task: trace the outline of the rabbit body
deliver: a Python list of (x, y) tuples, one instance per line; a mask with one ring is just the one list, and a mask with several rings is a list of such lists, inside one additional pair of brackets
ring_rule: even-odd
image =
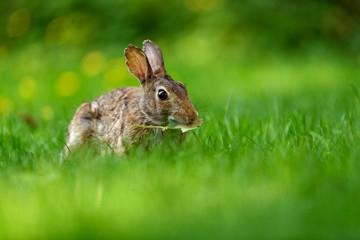
[[(139, 106), (142, 92), (140, 88), (132, 87), (125, 87), (120, 89), (115, 89), (98, 97), (94, 101), (83, 103), (77, 110), (74, 117), (69, 126), (67, 141), (67, 146), (71, 149), (82, 144), (89, 138), (98, 140), (101, 142), (106, 142), (116, 152), (121, 153), (125, 151), (126, 141), (131, 144), (136, 140), (140, 140), (141, 137), (156, 129), (141, 128), (132, 126), (135, 124), (144, 125), (154, 125), (142, 112)], [(68, 150), (66, 147), (65, 154), (68, 155)]]
[(65, 156), (68, 156), (71, 150), (75, 149), (82, 145), (88, 140), (96, 140), (102, 142), (102, 149), (109, 145), (115, 153), (124, 153), (128, 145), (138, 143), (152, 132), (157, 133), (160, 129), (142, 128), (134, 125), (159, 126), (166, 126), (170, 120), (174, 120), (180, 123), (187, 124), (194, 122), (197, 118), (198, 114), (191, 102), (184, 84), (173, 80), (165, 71), (161, 50), (156, 44), (148, 40), (143, 43), (144, 47), (144, 51), (132, 45), (125, 49), (126, 63), (130, 73), (140, 80), (141, 88), (133, 87), (127, 87), (115, 89), (100, 96), (91, 102), (85, 102), (79, 107), (69, 125), (68, 129), (65, 152)]

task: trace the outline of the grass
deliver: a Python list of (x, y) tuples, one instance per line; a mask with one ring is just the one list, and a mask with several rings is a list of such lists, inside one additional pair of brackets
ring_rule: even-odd
[[(182, 65), (187, 70), (182, 76), (188, 83), (190, 95), (204, 120), (203, 126), (190, 132), (188, 140), (181, 146), (166, 138), (161, 144), (152, 146), (151, 152), (137, 146), (126, 156), (94, 156), (90, 152), (74, 154), (73, 159), (62, 165), (58, 165), (59, 155), (63, 148), (67, 125), (76, 107), (84, 99), (70, 98), (64, 99), (45, 95), (53, 105), (55, 118), (41, 121), (41, 97), (34, 96), (33, 103), (22, 106), (23, 100), (15, 98), (16, 85), (7, 88), (15, 96), (10, 96), (16, 109), (0, 119), (0, 239), (108, 238), (185, 239), (211, 238), (300, 239), (351, 239), (360, 237), (360, 211), (358, 205), (360, 199), (359, 162), (360, 117), (357, 78), (358, 70), (337, 57), (330, 58), (321, 56), (309, 63), (304, 56), (300, 59), (253, 62), (244, 67), (229, 66), (231, 71), (221, 74), (217, 68), (209, 72), (200, 72), (206, 67), (198, 66), (200, 74), (195, 69)], [(98, 78), (88, 78), (94, 88), (78, 92), (80, 96), (99, 94), (96, 83)], [(21, 119), (18, 112), (31, 112), (37, 123), (36, 127)], [(4, 68), (0, 74), (16, 79), (9, 71)], [(205, 89), (203, 83), (214, 78), (213, 85)], [(172, 69), (180, 71), (175, 62), (169, 64)], [(293, 75), (294, 86), (285, 79)], [(227, 76), (228, 82), (224, 84), (220, 76)], [(323, 73), (316, 72), (316, 66), (322, 67)], [(54, 72), (65, 66), (53, 66)], [(52, 89), (47, 82), (43, 90)], [(10, 65), (16, 56), (4, 63)], [(263, 80), (266, 76), (274, 86)], [(43, 76), (54, 77), (49, 72)], [(237, 76), (244, 76), (241, 82)]]

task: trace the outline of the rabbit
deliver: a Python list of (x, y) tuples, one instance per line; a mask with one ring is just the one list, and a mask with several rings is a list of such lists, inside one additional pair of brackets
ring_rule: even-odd
[(66, 140), (66, 146), (63, 154), (66, 158), (70, 152), (80, 147), (89, 140), (99, 141), (110, 147), (115, 153), (120, 154), (126, 153), (128, 146), (141, 143), (142, 139), (147, 136), (152, 132), (161, 131), (159, 129), (145, 128), (133, 125), (158, 126), (166, 126), (172, 120), (180, 124), (190, 124), (195, 122), (198, 117), (198, 113), (190, 100), (186, 87), (182, 82), (174, 81), (167, 73), (164, 66), (163, 55), (161, 49), (153, 42), (146, 39), (143, 43), (143, 50), (131, 44), (125, 49), (126, 65), (129, 72), (139, 80), (141, 87), (125, 87), (113, 90), (102, 95), (90, 102), (83, 103), (77, 110), (69, 125)]

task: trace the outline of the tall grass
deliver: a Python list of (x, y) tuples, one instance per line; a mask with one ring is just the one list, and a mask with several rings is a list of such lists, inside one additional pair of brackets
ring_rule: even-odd
[(357, 174), (360, 170), (359, 131), (357, 100), (351, 92), (338, 92), (331, 95), (312, 95), (301, 98), (261, 98), (256, 101), (241, 101), (229, 100), (210, 108), (201, 114), (205, 121), (202, 127), (190, 133), (186, 142), (182, 146), (167, 140), (149, 150), (135, 147), (127, 156), (94, 156), (90, 153), (74, 154), (71, 160), (62, 165), (58, 164), (59, 155), (63, 148), (67, 120), (55, 120), (33, 129), (14, 115), (2, 120), (0, 136), (1, 175), (0, 182), (0, 237), (5, 238), (99, 238), (115, 237), (138, 238), (231, 238), (236, 237), (257, 238), (352, 238), (359, 236), (360, 212), (358, 207), (360, 182)]

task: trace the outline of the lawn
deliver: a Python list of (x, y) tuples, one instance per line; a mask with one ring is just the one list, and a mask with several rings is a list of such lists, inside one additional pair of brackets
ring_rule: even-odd
[(125, 156), (95, 156), (91, 151), (74, 153), (70, 160), (60, 166), (59, 157), (64, 145), (67, 125), (79, 104), (115, 87), (138, 84), (125, 68), (122, 52), (126, 45), (96, 49), (88, 53), (71, 49), (65, 51), (34, 44), (6, 55), (0, 64), (0, 112), (0, 239), (115, 238), (173, 239), (222, 239), (227, 238), (280, 239), (352, 239), (360, 237), (360, 178), (360, 150), (359, 146), (360, 124), (359, 63), (348, 57), (332, 51), (312, 51), (295, 54), (280, 54), (272, 52), (247, 58), (243, 56), (214, 54), (206, 55), (201, 48), (196, 48), (204, 58), (187, 60), (186, 54), (194, 49), (177, 49), (167, 43), (164, 53), (166, 66), (172, 78), (185, 82), (191, 98), (205, 122), (201, 128), (191, 131), (186, 141), (181, 145), (167, 139), (147, 150), (141, 146), (135, 147)]

